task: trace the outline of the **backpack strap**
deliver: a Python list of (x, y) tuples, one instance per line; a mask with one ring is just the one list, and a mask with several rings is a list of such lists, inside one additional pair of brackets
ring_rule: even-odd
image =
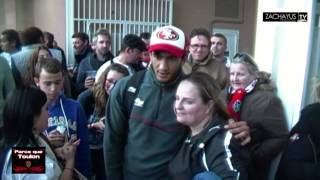
[(125, 113), (128, 120), (129, 118), (133, 107), (134, 101), (135, 99), (138, 94), (141, 85), (144, 78), (145, 74), (147, 70), (141, 70), (143, 71), (139, 71), (132, 76), (128, 81), (127, 85), (126, 86), (126, 90), (124, 98), (124, 104), (126, 107), (126, 111)]

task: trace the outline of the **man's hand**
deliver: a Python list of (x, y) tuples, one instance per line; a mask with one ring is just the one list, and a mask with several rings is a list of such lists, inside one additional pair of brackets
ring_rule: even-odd
[(233, 134), (234, 138), (239, 139), (241, 141), (241, 145), (243, 145), (243, 146), (247, 144), (251, 141), (250, 130), (250, 129), (246, 122), (244, 121), (239, 121), (237, 122), (232, 119), (229, 119), (228, 125), (225, 125), (224, 129), (225, 128), (227, 129)]
[(51, 131), (48, 135), (48, 139), (51, 144), (56, 147), (61, 146), (64, 144), (65, 140), (65, 136), (61, 134), (56, 130)]

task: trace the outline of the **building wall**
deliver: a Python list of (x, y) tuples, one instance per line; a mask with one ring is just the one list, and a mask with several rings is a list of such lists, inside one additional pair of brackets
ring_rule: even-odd
[(15, 22), (16, 16), (16, 6), (15, 1), (5, 0), (0, 0), (0, 29), (6, 29), (11, 28), (16, 29), (16, 20)]
[(212, 9), (213, 9), (211, 0), (200, 0), (196, 1), (192, 0), (174, 0), (173, 3), (173, 25), (175, 25), (183, 29), (186, 34), (190, 34), (193, 28), (197, 27), (201, 27), (209, 29), (211, 28), (212, 14)]
[[(21, 30), (25, 29), (27, 27), (32, 26), (36, 26), (36, 22), (34, 21), (34, 17), (33, 12), (36, 11), (33, 7), (33, 0), (15, 0), (16, 6), (16, 20), (15, 18), (16, 24), (16, 29), (20, 31)], [(12, 19), (13, 21), (15, 20), (13, 19)]]
[(44, 31), (48, 31), (53, 33), (58, 44), (63, 48), (65, 47), (65, 26), (66, 22), (65, 13), (65, 0), (11, 0), (0, 0), (0, 31), (3, 31), (5, 29), (12, 28), (20, 31), (28, 27), (32, 26), (36, 26)]
[(6, 24), (5, 23), (5, 15), (4, 8), (5, 10), (4, 5), (4, 0), (0, 0), (0, 28), (1, 30), (5, 29), (6, 25), (5, 27)]
[[(21, 30), (29, 26), (39, 26), (42, 30), (52, 32), (55, 36), (56, 40), (61, 47), (65, 49), (66, 37), (66, 19), (65, 0), (0, 0), (0, 13), (4, 13), (4, 17), (0, 16), (0, 26), (1, 30), (9, 27)], [(212, 28), (225, 28), (238, 29), (240, 33), (239, 51), (246, 51), (250, 53), (254, 52), (255, 25), (257, 6), (257, 0), (245, 0), (244, 7), (244, 17), (242, 23), (227, 23), (223, 22), (215, 23), (213, 22), (214, 4), (212, 0), (200, 0), (196, 1), (192, 0), (173, 0), (173, 24), (184, 30), (187, 35), (188, 35), (194, 27), (204, 27), (211, 31)], [(5, 11), (1, 11), (4, 6)]]
[(257, 4), (258, 4), (257, 0), (247, 0), (243, 1), (243, 20), (241, 23), (225, 22), (213, 22), (214, 8), (214, 4), (213, 0), (200, 0), (196, 1), (192, 0), (174, 0), (173, 15), (173, 24), (181, 28), (188, 34), (190, 33), (193, 28), (199, 27), (203, 27), (209, 29), (210, 31), (214, 28), (223, 28), (236, 29), (240, 31), (239, 46), (239, 51), (245, 51), (249, 53), (253, 54), (254, 50), (255, 34), (256, 24)]
[(59, 43), (57, 44), (64, 49), (65, 47), (65, 41), (66, 37), (65, 28), (66, 30), (65, 0), (33, 0), (34, 2), (33, 6), (34, 10), (33, 14), (35, 25), (39, 27), (44, 31), (52, 32), (55, 36), (55, 40)]

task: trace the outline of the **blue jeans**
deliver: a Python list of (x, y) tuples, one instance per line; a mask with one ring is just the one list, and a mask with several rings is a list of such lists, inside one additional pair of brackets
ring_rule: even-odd
[(195, 175), (192, 180), (221, 180), (221, 178), (217, 175), (215, 173), (208, 171), (204, 171), (206, 172), (202, 172)]

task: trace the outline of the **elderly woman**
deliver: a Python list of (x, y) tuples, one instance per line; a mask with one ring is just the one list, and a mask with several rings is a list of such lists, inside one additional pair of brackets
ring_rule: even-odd
[(89, 119), (88, 130), (89, 128), (89, 139), (91, 154), (91, 158), (93, 167), (93, 171), (96, 179), (105, 179), (105, 171), (103, 159), (103, 154), (102, 149), (104, 125), (105, 113), (106, 103), (108, 99), (110, 92), (116, 81), (130, 74), (124, 66), (115, 63), (109, 66), (101, 75), (97, 81), (92, 88), (86, 90), (79, 95), (78, 100), (83, 107), (87, 116)]
[(239, 174), (231, 162), (231, 155), (229, 147), (232, 135), (232, 134), (222, 126), (227, 123), (228, 115), (224, 102), (219, 96), (220, 92), (220, 88), (217, 82), (210, 76), (201, 72), (195, 72), (185, 78), (179, 85), (176, 92), (176, 97), (174, 105), (174, 110), (177, 117), (177, 121), (189, 127), (190, 133), (177, 154), (170, 163), (169, 168), (170, 173), (173, 179), (201, 179), (205, 178), (213, 180), (214, 179), (238, 179)]
[(250, 157), (252, 161), (252, 170), (250, 173), (251, 179), (257, 179), (262, 180), (267, 179), (271, 162), (282, 149), (284, 146), (288, 133), (288, 129), (284, 112), (281, 100), (276, 96), (275, 87), (270, 79), (270, 75), (259, 71), (258, 67), (250, 55), (243, 53), (237, 53), (230, 65), (230, 86), (224, 93), (228, 107), (228, 111), (232, 118), (238, 121), (246, 121), (250, 128), (251, 142), (245, 147), (250, 149)]
[[(42, 133), (47, 128), (48, 122), (48, 113), (46, 101), (47, 101), (45, 93), (39, 89), (32, 87), (21, 87), (21, 88), (14, 90), (11, 95), (7, 98), (4, 110), (4, 133), (6, 148), (1, 154), (3, 160), (0, 164), (2, 171), (0, 171), (1, 179), (67, 179), (72, 179), (74, 171), (75, 153), (80, 141), (80, 140), (71, 139), (62, 149), (65, 161), (64, 169), (58, 162), (57, 157), (48, 140)], [(12, 174), (12, 163), (11, 148), (13, 147), (45, 147), (45, 173), (41, 174)]]

